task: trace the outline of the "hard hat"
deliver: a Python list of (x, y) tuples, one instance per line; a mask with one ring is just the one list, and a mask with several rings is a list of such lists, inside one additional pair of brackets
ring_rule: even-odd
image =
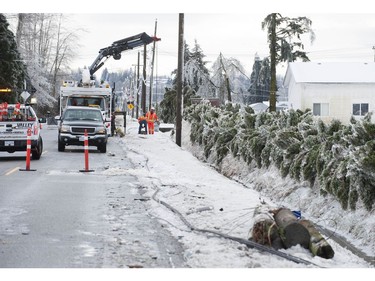
[(155, 110), (154, 106), (153, 108), (152, 106), (150, 110)]

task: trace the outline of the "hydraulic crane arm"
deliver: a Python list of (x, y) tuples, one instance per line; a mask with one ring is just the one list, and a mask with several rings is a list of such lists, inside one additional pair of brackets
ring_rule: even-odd
[(91, 78), (97, 70), (104, 65), (104, 61), (101, 61), (105, 58), (107, 59), (111, 56), (116, 60), (121, 59), (121, 52), (130, 49), (144, 45), (148, 44), (155, 41), (159, 41), (162, 40), (156, 37), (151, 37), (144, 32), (139, 34), (126, 38), (113, 42), (111, 46), (105, 48), (99, 49), (99, 54), (89, 69), (90, 74)]

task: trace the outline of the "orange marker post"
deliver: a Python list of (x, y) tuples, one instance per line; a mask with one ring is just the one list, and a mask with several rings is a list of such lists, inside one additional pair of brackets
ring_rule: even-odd
[(30, 163), (31, 145), (31, 130), (30, 127), (27, 131), (27, 141), (26, 146), (27, 144), (26, 151), (26, 169), (18, 169), (21, 171), (35, 171), (35, 169), (30, 169)]
[(85, 129), (84, 138), (84, 145), (85, 161), (85, 170), (79, 170), (82, 172), (91, 172), (94, 170), (89, 170), (89, 152), (88, 148), (89, 148), (88, 140), (88, 136), (87, 129)]

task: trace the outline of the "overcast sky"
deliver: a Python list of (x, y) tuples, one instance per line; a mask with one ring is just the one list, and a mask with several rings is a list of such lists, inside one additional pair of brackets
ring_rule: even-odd
[[(97, 14), (81, 15), (76, 14), (72, 16), (77, 26), (83, 27), (87, 32), (82, 33), (80, 44), (82, 45), (76, 62), (76, 66), (90, 65), (97, 56), (99, 49), (109, 46), (115, 41), (143, 32), (153, 36), (156, 22), (157, 20), (157, 36), (162, 39), (157, 44), (155, 70), (160, 74), (170, 74), (177, 66), (178, 34), (178, 14)], [(250, 72), (254, 61), (255, 52), (262, 58), (268, 55), (267, 33), (261, 29), (261, 23), (267, 14), (196, 14), (186, 13), (184, 23), (184, 36), (188, 45), (192, 48), (196, 39), (206, 57), (206, 61), (212, 62), (222, 53), (224, 57), (232, 57), (237, 59), (245, 66), (246, 72)], [(374, 61), (375, 31), (375, 14), (293, 14), (282, 14), (290, 17), (305, 16), (312, 20), (312, 26), (316, 37), (312, 45), (308, 36), (304, 37), (305, 49), (312, 61)], [(131, 67), (132, 64), (137, 64), (137, 51), (143, 51), (143, 47), (122, 53), (122, 60), (116, 61), (111, 58), (104, 65), (111, 70)], [(147, 49), (151, 50), (151, 43)]]
[[(292, 17), (305, 16), (312, 20), (312, 27), (317, 37), (312, 44), (307, 36), (302, 39), (311, 61), (362, 61), (367, 62), (374, 61), (375, 31), (375, 10), (367, 9), (369, 1), (365, 0), (357, 0), (355, 4), (346, 4), (346, 0), (341, 2), (317, 0), (305, 3), (301, 7), (301, 1), (293, 0), (278, 1), (274, 0), (262, 0), (260, 4), (249, 5), (252, 1), (239, 0), (221, 1), (209, 1), (213, 4), (201, 4), (206, 1), (190, 0), (179, 6), (173, 5), (174, 1), (168, 0), (150, 1), (111, 1), (107, 3), (102, 1), (90, 1), (89, 5), (67, 0), (57, 6), (35, 5), (36, 1), (26, 1), (25, 5), (12, 7), (10, 12), (63, 12), (70, 15), (70, 23), (73, 27), (86, 29), (81, 34), (77, 46), (77, 59), (73, 62), (72, 67), (90, 66), (95, 59), (100, 49), (109, 46), (115, 41), (143, 32), (153, 36), (157, 20), (157, 36), (162, 39), (157, 44), (156, 53), (155, 70), (156, 74), (170, 74), (177, 66), (178, 38), (178, 12), (184, 12), (184, 37), (188, 45), (192, 48), (196, 39), (205, 55), (205, 60), (209, 63), (215, 61), (221, 52), (225, 58), (232, 57), (238, 59), (245, 68), (247, 74), (251, 73), (255, 52), (262, 58), (268, 55), (267, 33), (261, 29), (261, 23), (268, 14), (274, 11), (271, 7), (280, 12), (284, 16)], [(122, 53), (122, 59), (117, 61), (110, 57), (101, 70), (107, 67), (109, 71), (115, 71), (132, 67), (137, 63), (137, 53), (144, 48), (139, 48)], [(152, 50), (150, 44), (147, 50)]]

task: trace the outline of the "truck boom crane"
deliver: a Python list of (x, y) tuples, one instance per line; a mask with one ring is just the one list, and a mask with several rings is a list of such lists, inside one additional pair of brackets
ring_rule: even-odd
[[(130, 49), (144, 45), (148, 44), (155, 41), (159, 41), (162, 39), (155, 37), (151, 37), (144, 32), (139, 34), (126, 38), (113, 42), (111, 46), (106, 47), (99, 50), (99, 54), (93, 63), (89, 68), (90, 76), (93, 80), (93, 75), (97, 70), (103, 66), (105, 61), (111, 56), (116, 60), (121, 59), (121, 52)], [(102, 60), (105, 58), (104, 62)]]

